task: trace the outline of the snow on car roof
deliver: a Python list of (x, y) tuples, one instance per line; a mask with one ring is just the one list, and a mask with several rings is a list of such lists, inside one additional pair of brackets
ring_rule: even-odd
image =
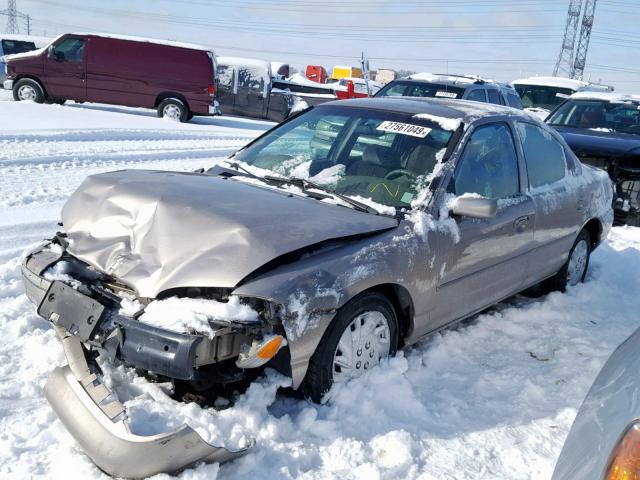
[(598, 100), (610, 102), (631, 102), (640, 103), (640, 95), (632, 95), (622, 94), (611, 92), (585, 91), (581, 91), (575, 93), (570, 96), (571, 99), (594, 100)]
[(466, 74), (462, 75), (456, 74), (443, 74), (424, 72), (409, 75), (403, 79), (415, 80), (419, 80), (433, 82), (446, 83), (459, 85), (462, 84), (472, 84), (480, 82), (483, 83), (493, 84), (498, 83), (491, 79), (487, 79), (475, 74)]
[(270, 70), (271, 68), (271, 63), (267, 61), (251, 58), (238, 57), (228, 56), (217, 56), (217, 60), (218, 64), (225, 65), (243, 66), (247, 66), (261, 69)]
[(107, 33), (89, 32), (74, 32), (69, 35), (83, 35), (123, 40), (140, 42), (144, 42), (189, 49), (200, 50), (210, 52), (214, 50), (212, 48), (201, 45), (183, 42), (168, 40), (143, 37), (124, 35)]
[(21, 41), (32, 42), (39, 48), (43, 46), (48, 45), (52, 40), (52, 38), (47, 37), (27, 35), (17, 34), (6, 34), (2, 33), (4, 34), (0, 34), (0, 40), (8, 40)]
[(583, 91), (587, 90), (592, 91), (600, 91), (602, 92), (613, 91), (613, 87), (570, 78), (550, 76), (536, 76), (515, 80), (511, 83), (514, 85), (523, 85), (544, 86), (570, 89), (574, 91)]

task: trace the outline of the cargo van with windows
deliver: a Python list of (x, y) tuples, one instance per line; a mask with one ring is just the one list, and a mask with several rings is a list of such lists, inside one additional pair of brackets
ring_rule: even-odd
[(158, 109), (158, 116), (183, 122), (189, 120), (195, 115), (214, 115), (220, 112), (215, 96), (216, 57), (211, 49), (191, 44), (133, 37), (98, 34), (75, 33), (61, 35), (45, 48), (7, 57), (7, 78), (4, 82), (4, 89), (12, 89), (15, 101), (29, 100), (39, 103), (62, 103), (69, 100)]

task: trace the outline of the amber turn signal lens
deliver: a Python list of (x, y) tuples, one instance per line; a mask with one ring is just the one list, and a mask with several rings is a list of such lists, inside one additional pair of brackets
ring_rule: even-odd
[(636, 423), (629, 428), (613, 450), (607, 471), (604, 480), (640, 480), (640, 424)]
[(283, 337), (278, 335), (279, 336), (275, 336), (261, 347), (257, 352), (257, 356), (263, 359), (270, 359), (275, 356), (279, 349), (282, 343)]

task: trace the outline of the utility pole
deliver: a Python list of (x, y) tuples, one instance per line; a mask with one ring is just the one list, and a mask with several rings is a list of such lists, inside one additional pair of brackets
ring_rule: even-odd
[(582, 80), (586, 64), (586, 60), (592, 27), (594, 22), (595, 11), (597, 0), (585, 0), (585, 5), (579, 39), (576, 51), (572, 77)]
[(574, 47), (582, 5), (582, 0), (570, 0), (569, 4), (564, 36), (560, 53), (557, 60), (553, 75), (556, 76), (563, 74), (572, 78), (574, 61)]

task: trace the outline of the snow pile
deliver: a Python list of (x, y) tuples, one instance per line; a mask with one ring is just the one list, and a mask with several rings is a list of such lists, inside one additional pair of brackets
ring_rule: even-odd
[(143, 313), (137, 320), (150, 325), (180, 333), (197, 333), (204, 334), (212, 338), (215, 332), (210, 322), (227, 323), (231, 321), (248, 322), (255, 322), (258, 318), (257, 313), (247, 305), (240, 303), (239, 297), (231, 296), (227, 302), (220, 302), (215, 300), (171, 297), (166, 299), (153, 301), (147, 305)]

